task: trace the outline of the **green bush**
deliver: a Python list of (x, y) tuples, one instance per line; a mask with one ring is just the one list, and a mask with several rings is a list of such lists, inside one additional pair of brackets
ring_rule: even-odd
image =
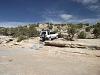
[(94, 37), (94, 38), (98, 38), (100, 35), (100, 28), (95, 27), (93, 31)]
[(17, 42), (21, 42), (23, 40), (27, 39), (27, 37), (23, 35), (20, 35), (17, 40)]
[(53, 25), (49, 25), (47, 26), (49, 30), (50, 28), (52, 31)]
[(34, 25), (31, 25), (29, 28), (28, 36), (31, 37), (35, 37), (39, 36), (39, 33)]
[(94, 33), (94, 38), (99, 38), (100, 36), (100, 23), (99, 22), (95, 24), (94, 26), (93, 35)]
[(85, 30), (87, 32), (89, 32), (91, 28), (90, 27), (86, 27)]
[(67, 40), (73, 41), (74, 35), (76, 32), (76, 27), (74, 27), (73, 25), (67, 29), (68, 37), (69, 39)]
[(60, 31), (58, 34), (58, 38), (62, 38), (63, 36)]
[(77, 23), (77, 28), (79, 29), (83, 28), (83, 23), (79, 23), (78, 25)]
[(80, 32), (80, 34), (78, 36), (78, 38), (83, 39), (87, 38), (86, 37), (86, 33), (84, 31)]
[(72, 27), (67, 29), (69, 30), (67, 32), (69, 33), (67, 34), (74, 35), (76, 32), (75, 28)]

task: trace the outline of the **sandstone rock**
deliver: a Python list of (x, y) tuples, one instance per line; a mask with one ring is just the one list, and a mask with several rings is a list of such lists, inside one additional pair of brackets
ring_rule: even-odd
[(100, 47), (98, 46), (88, 46), (90, 49), (95, 50), (100, 50)]
[(84, 46), (77, 46), (77, 48), (87, 48)]
[(96, 50), (100, 50), (100, 47), (96, 46), (95, 48)]
[(69, 44), (64, 45), (69, 48), (70, 48), (71, 45)]
[(76, 45), (75, 44), (71, 44), (70, 47), (72, 48), (76, 48)]
[(13, 39), (9, 39), (5, 41), (7, 42), (5, 43), (8, 43), (12, 41), (13, 41)]
[(65, 43), (61, 43), (55, 42), (47, 41), (46, 40), (45, 45), (50, 46), (62, 47), (66, 47), (66, 44)]
[(0, 44), (2, 44), (2, 41), (0, 41)]
[(100, 55), (96, 55), (96, 57), (100, 57)]
[(19, 45), (19, 43), (15, 43), (12, 45)]
[(86, 48), (86, 46), (85, 45), (77, 44), (77, 48)]

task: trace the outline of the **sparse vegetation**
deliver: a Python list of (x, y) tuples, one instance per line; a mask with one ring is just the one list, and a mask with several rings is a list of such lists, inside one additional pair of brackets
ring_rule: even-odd
[(47, 25), (48, 29), (52, 30), (53, 26), (53, 24), (52, 23), (48, 23), (48, 27)]
[(94, 33), (94, 38), (99, 38), (100, 36), (100, 23), (98, 23), (94, 26), (93, 35)]
[(17, 42), (18, 41), (19, 42), (27, 38), (34, 37), (40, 36), (39, 35), (39, 31), (37, 31), (36, 27), (39, 27), (36, 25), (30, 24), (27, 26), (20, 26), (13, 28), (0, 28), (0, 34), (3, 35), (7, 36), (11, 36), (15, 38), (18, 38)]
[(85, 30), (86, 32), (90, 32), (91, 27), (90, 29), (90, 27), (86, 27)]
[[(66, 36), (67, 38), (67, 40), (71, 40), (72, 41), (74, 37), (74, 36), (76, 33), (79, 34), (78, 37), (79, 38), (85, 39), (86, 37), (86, 32), (90, 32), (90, 36), (91, 35), (93, 35), (91, 33), (93, 33), (94, 34), (94, 38), (99, 38), (100, 36), (100, 23), (96, 23), (95, 25), (89, 25), (88, 23), (84, 24), (83, 23), (75, 24), (70, 23), (68, 24), (59, 24), (45, 23), (47, 24), (47, 28), (54, 31), (55, 32), (59, 33), (59, 37), (64, 37), (62, 35), (62, 31), (66, 32), (68, 35)], [(31, 24), (24, 26), (20, 26), (13, 28), (8, 28), (0, 27), (0, 35), (11, 36), (15, 38), (18, 38), (18, 42), (19, 41), (32, 37), (36, 37), (39, 36), (39, 31), (37, 30), (39, 27), (39, 23), (37, 24)], [(55, 26), (55, 30), (54, 28)], [(85, 31), (84, 29), (85, 27)], [(91, 32), (89, 31), (91, 30)], [(82, 30), (84, 31), (81, 31)]]
[(62, 35), (60, 31), (58, 34), (58, 38), (62, 38)]
[(86, 33), (84, 31), (80, 32), (80, 34), (78, 36), (78, 38), (83, 39), (87, 38), (86, 37)]
[(93, 32), (94, 36), (94, 38), (98, 38), (100, 35), (100, 29), (98, 28), (94, 28)]
[(73, 41), (74, 34), (76, 33), (76, 30), (74, 26), (73, 25), (69, 27), (67, 32), (68, 34), (68, 40)]
[(39, 31), (37, 31), (36, 27), (32, 25), (30, 26), (29, 26), (27, 34), (27, 36), (31, 37), (35, 37), (39, 36)]
[(17, 40), (17, 42), (21, 42), (23, 40), (27, 39), (27, 37), (23, 35), (20, 35)]

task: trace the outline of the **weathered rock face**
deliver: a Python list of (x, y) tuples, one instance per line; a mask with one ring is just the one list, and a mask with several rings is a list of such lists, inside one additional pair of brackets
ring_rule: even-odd
[(2, 44), (2, 41), (0, 39), (0, 44)]
[(78, 47), (74, 44), (70, 44), (70, 48), (75, 48)]
[(96, 46), (95, 48), (96, 50), (100, 50), (100, 47)]
[(93, 36), (95, 35), (91, 34), (91, 32), (86, 32), (86, 37), (87, 39), (91, 39), (95, 37)]
[(77, 45), (77, 48), (88, 48), (84, 45)]
[(9, 38), (11, 39), (6, 40), (6, 43), (8, 43), (14, 40), (15, 39)]
[(49, 29), (47, 28), (48, 24), (40, 24), (39, 27), (39, 31), (41, 31), (42, 29), (46, 29), (44, 30)]
[(19, 45), (19, 43), (15, 42), (17, 43), (13, 43), (13, 45)]
[(80, 44), (68, 43), (63, 42), (51, 41), (46, 41), (45, 44), (47, 46), (52, 46), (61, 47), (74, 48), (78, 48), (87, 49), (96, 50), (100, 50), (100, 47), (99, 46), (95, 46), (91, 45), (91, 46)]
[(14, 39), (8, 36), (0, 36), (0, 43), (8, 43), (14, 40)]
[(61, 43), (57, 42), (46, 41), (45, 44), (45, 45), (50, 46), (62, 47), (66, 47), (66, 44), (65, 43)]
[(98, 46), (89, 46), (87, 47), (93, 50), (100, 50), (100, 47)]

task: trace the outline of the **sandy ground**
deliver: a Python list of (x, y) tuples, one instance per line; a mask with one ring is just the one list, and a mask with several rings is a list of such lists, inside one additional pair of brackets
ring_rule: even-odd
[[(9, 47), (11, 43), (7, 44), (7, 46), (0, 45), (0, 75), (100, 75), (100, 59), (99, 54), (100, 56), (100, 50), (90, 50), (74, 48), (60, 48), (56, 47), (44, 46), (36, 48), (33, 48), (32, 46), (37, 44), (38, 45), (38, 38), (34, 38), (32, 41), (32, 39), (24, 41), (24, 43), (22, 42), (19, 44), (22, 46), (15, 46)], [(100, 45), (99, 39), (95, 40), (91, 39), (86, 40), (82, 40), (80, 39), (73, 43), (80, 43), (91, 45), (89, 44), (94, 44)], [(68, 41), (67, 43), (72, 43)]]

